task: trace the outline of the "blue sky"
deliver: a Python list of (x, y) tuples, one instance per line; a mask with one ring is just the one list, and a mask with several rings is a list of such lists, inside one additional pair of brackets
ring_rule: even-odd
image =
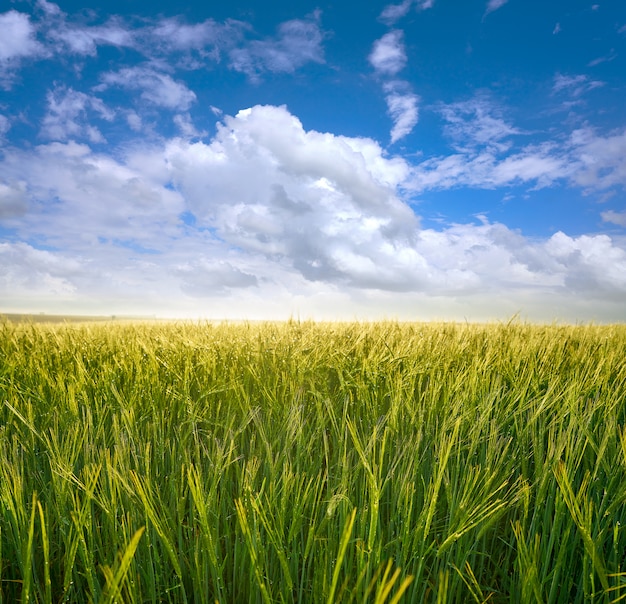
[(133, 0), (98, 2), (3, 0), (0, 4), (0, 311), (249, 319), (507, 319), (514, 315), (541, 321), (626, 321), (626, 3), (620, 1), (456, 0), (405, 0), (401, 2), (288, 2), (176, 3)]

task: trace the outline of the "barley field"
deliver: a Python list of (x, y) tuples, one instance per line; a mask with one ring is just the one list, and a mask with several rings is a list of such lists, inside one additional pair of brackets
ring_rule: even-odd
[(536, 603), (626, 602), (626, 326), (539, 326), (515, 322), (489, 325), (372, 323), (326, 324), (299, 322), (248, 324), (174, 323), (84, 323), (57, 325), (0, 322), (0, 602), (129, 602), (374, 603), (530, 602)]

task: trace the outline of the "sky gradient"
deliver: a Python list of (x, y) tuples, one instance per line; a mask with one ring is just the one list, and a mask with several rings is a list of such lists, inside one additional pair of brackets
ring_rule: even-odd
[(535, 0), (405, 0), (399, 3), (301, 2), (168, 3), (133, 0), (98, 2), (4, 0), (0, 5), (0, 311), (76, 314), (120, 314), (219, 319), (404, 319), (505, 320), (515, 315), (537, 321), (626, 321), (626, 3), (621, 1)]

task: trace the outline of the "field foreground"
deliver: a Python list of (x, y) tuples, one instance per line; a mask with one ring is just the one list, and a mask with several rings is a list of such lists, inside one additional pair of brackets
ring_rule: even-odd
[(36, 325), (0, 323), (0, 602), (495, 602), (626, 602), (626, 326), (568, 326), (416, 324), (132, 324)]

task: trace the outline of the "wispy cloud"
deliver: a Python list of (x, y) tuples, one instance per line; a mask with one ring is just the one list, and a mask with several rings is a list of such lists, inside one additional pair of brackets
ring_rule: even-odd
[(434, 4), (434, 0), (404, 0), (399, 4), (390, 4), (385, 7), (379, 16), (379, 20), (390, 26), (394, 25), (399, 20), (407, 14), (414, 5), (419, 10), (425, 10), (431, 8)]
[[(626, 131), (619, 132), (604, 136), (589, 128), (574, 130), (567, 139), (536, 144), (528, 144), (515, 150), (490, 143), (482, 135), (473, 144), (459, 148), (455, 154), (427, 159), (415, 166), (406, 186), (417, 192), (455, 188), (460, 186), (489, 189), (506, 186), (525, 185), (534, 189), (548, 187), (560, 182), (572, 187), (582, 188), (586, 193), (608, 191), (615, 187), (626, 188)], [(495, 131), (505, 132), (511, 128), (498, 125)], [(489, 130), (480, 130), (485, 134)]]
[[(393, 144), (410, 133), (418, 122), (419, 113), (418, 108), (419, 96), (413, 92), (408, 82), (396, 79), (390, 79), (383, 84), (388, 113), (392, 120), (393, 124), (390, 134), (390, 142)], [(377, 75), (386, 78), (393, 78), (406, 66), (407, 58), (404, 43), (404, 34), (402, 30), (395, 29), (389, 32), (374, 42), (372, 50), (368, 58)]]
[(62, 141), (73, 139), (86, 138), (93, 143), (99, 143), (104, 142), (104, 138), (98, 129), (89, 119), (90, 115), (94, 115), (103, 120), (110, 121), (114, 120), (114, 112), (107, 107), (101, 99), (66, 87), (58, 87), (47, 93), (48, 109), (43, 120), (40, 135), (46, 138)]
[(101, 77), (102, 84), (94, 89), (103, 90), (112, 86), (118, 86), (130, 90), (139, 90), (141, 98), (156, 106), (173, 110), (186, 111), (196, 99), (196, 95), (184, 83), (175, 81), (170, 75), (157, 70), (149, 65), (126, 68), (113, 72), (103, 73)]
[(204, 136), (208, 133), (205, 131), (200, 131), (194, 126), (193, 122), (189, 113), (182, 113), (174, 116), (173, 120), (176, 125), (179, 129), (182, 135), (188, 138), (195, 138)]
[(46, 0), (37, 0), (37, 7), (44, 16), (39, 25), (46, 42), (56, 53), (67, 53), (92, 57), (96, 55), (98, 46), (103, 45), (122, 47), (136, 47), (135, 32), (121, 18), (113, 16), (104, 23), (97, 25), (71, 21), (58, 5)]
[(596, 88), (604, 86), (604, 82), (597, 80), (591, 80), (587, 75), (581, 74), (571, 76), (558, 73), (554, 77), (554, 83), (552, 89), (553, 93), (566, 93), (574, 97), (578, 97)]
[(447, 104), (441, 104), (436, 108), (445, 121), (444, 134), (453, 140), (456, 149), (474, 148), (478, 146), (487, 146), (499, 151), (507, 149), (510, 145), (507, 141), (511, 136), (521, 134), (520, 130), (504, 119), (502, 110), (485, 94), (479, 94), (470, 100)]
[[(63, 12), (57, 4), (44, 0), (37, 0), (35, 17), (14, 10), (0, 14), (0, 86), (9, 87), (21, 61), (28, 57), (39, 58), (55, 55), (76, 56), (84, 59), (97, 57), (99, 47), (104, 46), (133, 49), (152, 63), (159, 62), (187, 70), (195, 70), (219, 63), (227, 57), (227, 68), (245, 73), (253, 80), (268, 72), (291, 73), (309, 63), (324, 63), (323, 42), (325, 35), (320, 26), (321, 14), (318, 10), (303, 19), (295, 19), (278, 24), (276, 36), (254, 40), (254, 28), (248, 23), (231, 19), (221, 23), (211, 19), (196, 23), (186, 23), (182, 17), (161, 18), (152, 22), (113, 15), (100, 24), (94, 15), (78, 20)], [(77, 61), (73, 68), (80, 71), (84, 65)]]
[(626, 212), (619, 212), (611, 210), (601, 212), (601, 217), (603, 221), (611, 223), (619, 226), (626, 227)]
[(609, 53), (609, 54), (599, 57), (589, 62), (588, 65), (590, 67), (594, 67), (601, 64), (606, 62), (610, 62), (616, 59), (618, 55), (613, 48)]
[(230, 20), (220, 24), (211, 18), (199, 23), (185, 23), (180, 16), (160, 20), (154, 26), (147, 28), (143, 36), (144, 40), (147, 45), (155, 44), (157, 49), (163, 52), (180, 51), (198, 51), (201, 57), (208, 57), (215, 61), (219, 61), (223, 52), (237, 45), (242, 41), (244, 32), (251, 29), (249, 25), (240, 21)]
[(321, 13), (316, 12), (306, 19), (295, 19), (279, 24), (276, 37), (259, 40), (253, 40), (244, 44), (240, 47), (229, 50), (230, 68), (244, 73), (253, 79), (258, 78), (264, 72), (291, 73), (309, 62), (324, 63), (324, 53), (322, 44), (324, 36), (320, 28), (320, 21)]
[(418, 122), (419, 114), (418, 104), (420, 99), (418, 95), (414, 94), (407, 83), (396, 81), (385, 83), (384, 87), (389, 114), (393, 122), (393, 127), (390, 134), (392, 144), (396, 142), (410, 133)]
[(0, 115), (0, 141), (1, 141), (4, 135), (8, 132), (11, 127), (11, 123), (9, 119), (5, 116), (1, 114)]
[(486, 6), (485, 16), (488, 14), (497, 10), (503, 6), (509, 1), (507, 0), (489, 0), (487, 7)]
[(549, 186), (557, 180), (568, 176), (571, 171), (567, 162), (546, 145), (538, 147), (528, 147), (505, 157), (501, 157), (493, 150), (467, 151), (460, 153), (428, 159), (415, 166), (411, 177), (407, 183), (408, 187), (418, 193), (428, 190), (439, 190), (456, 188), (462, 186), (481, 189), (494, 189), (498, 187), (525, 184), (537, 188)]
[(388, 76), (394, 76), (405, 67), (407, 60), (404, 44), (404, 34), (402, 30), (393, 30), (374, 42), (372, 50), (369, 56), (369, 60), (377, 73)]

